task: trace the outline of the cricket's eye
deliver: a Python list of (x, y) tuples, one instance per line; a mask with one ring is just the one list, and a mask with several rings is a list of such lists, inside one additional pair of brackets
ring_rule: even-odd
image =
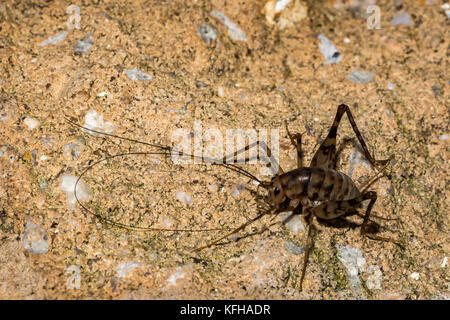
[(280, 192), (280, 188), (279, 187), (275, 187), (277, 188), (274, 188), (274, 195), (277, 196)]

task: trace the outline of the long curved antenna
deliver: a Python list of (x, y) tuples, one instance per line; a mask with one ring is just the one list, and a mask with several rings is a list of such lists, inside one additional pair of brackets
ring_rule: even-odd
[(98, 164), (111, 159), (118, 157), (130, 155), (150, 155), (154, 154), (165, 155), (170, 155), (166, 152), (131, 152), (129, 153), (124, 153), (106, 157), (99, 160), (90, 165), (86, 168), (82, 172), (77, 179), (74, 188), (74, 195), (78, 204), (87, 212), (94, 216), (99, 220), (114, 226), (130, 230), (141, 231), (155, 231), (178, 232), (202, 232), (224, 230), (219, 228), (213, 229), (175, 229), (159, 228), (141, 227), (128, 225), (118, 222), (112, 220), (104, 217), (92, 211), (82, 204), (77, 195), (77, 186), (84, 174)]

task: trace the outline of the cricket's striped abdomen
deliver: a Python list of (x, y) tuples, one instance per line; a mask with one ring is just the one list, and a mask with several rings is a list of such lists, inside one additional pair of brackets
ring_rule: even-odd
[(284, 174), (279, 177), (281, 185), (286, 196), (291, 199), (298, 199), (306, 197), (312, 201), (331, 200), (348, 200), (359, 196), (360, 194), (358, 189), (351, 179), (351, 178), (344, 174), (328, 168), (314, 167), (303, 167), (291, 171)]

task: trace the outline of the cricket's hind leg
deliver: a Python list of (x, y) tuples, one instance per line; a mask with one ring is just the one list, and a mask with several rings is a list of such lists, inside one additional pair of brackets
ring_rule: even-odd
[(338, 108), (335, 118), (327, 136), (315, 154), (310, 164), (311, 167), (322, 167), (335, 169), (336, 161), (336, 140), (337, 130), (344, 113), (346, 113), (354, 132), (362, 147), (364, 155), (371, 164), (375, 167), (388, 163), (392, 156), (388, 159), (384, 160), (375, 160), (370, 153), (364, 140), (355, 122), (350, 109), (347, 105), (341, 104)]

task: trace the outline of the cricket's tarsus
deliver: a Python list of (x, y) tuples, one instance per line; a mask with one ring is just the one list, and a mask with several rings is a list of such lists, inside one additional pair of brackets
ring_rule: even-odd
[[(260, 186), (268, 191), (271, 207), (225, 235), (203, 246), (197, 248), (193, 251), (199, 251), (216, 245), (223, 240), (241, 231), (264, 216), (270, 214), (277, 215), (282, 212), (292, 211), (294, 215), (303, 215), (307, 224), (306, 244), (302, 270), (299, 286), (301, 291), (306, 271), (309, 255), (313, 242), (314, 218), (331, 221), (337, 218), (356, 215), (363, 217), (360, 234), (371, 239), (390, 242), (400, 245), (399, 241), (387, 237), (383, 237), (370, 233), (367, 229), (371, 211), (377, 198), (376, 192), (367, 190), (371, 185), (380, 178), (393, 156), (383, 160), (376, 160), (369, 152), (367, 146), (358, 129), (349, 107), (342, 103), (338, 108), (335, 118), (327, 136), (316, 152), (308, 167), (304, 167), (301, 142), (302, 134), (291, 135), (286, 121), (286, 128), (288, 136), (297, 151), (297, 168), (285, 173), (277, 163), (274, 167), (280, 168), (270, 181), (262, 181), (249, 172), (234, 164), (230, 164), (225, 161), (228, 157), (223, 157), (223, 162), (218, 164), (258, 182)], [(380, 167), (379, 172), (365, 184), (361, 190), (357, 187), (350, 177), (336, 170), (337, 155), (336, 148), (336, 137), (339, 124), (344, 114), (346, 113), (355, 134), (361, 145), (365, 157), (375, 168)], [(104, 160), (127, 155), (140, 154), (157, 154), (169, 156), (174, 150), (168, 146), (149, 143), (91, 130), (91, 131), (115, 138), (123, 139), (157, 148), (160, 152), (140, 152), (119, 154), (105, 158), (92, 164), (81, 173), (78, 180), (91, 168)], [(77, 198), (78, 203), (87, 211), (106, 222), (119, 227), (130, 229), (129, 226), (106, 219), (97, 215), (85, 207)], [(145, 231), (201, 231), (222, 230), (224, 229), (194, 230), (177, 230), (131, 227), (131, 229)], [(234, 153), (235, 158), (239, 154), (257, 146), (263, 142), (255, 142)], [(365, 215), (361, 214), (356, 210), (362, 207), (362, 202), (369, 200)], [(276, 160), (272, 156), (269, 148), (264, 144), (268, 159), (272, 162)], [(79, 125), (67, 117), (66, 120), (72, 124), (85, 129), (90, 130)], [(372, 214), (372, 217), (387, 220), (396, 220), (376, 216)], [(182, 155), (194, 159), (194, 155)], [(266, 226), (260, 232), (268, 230)]]

